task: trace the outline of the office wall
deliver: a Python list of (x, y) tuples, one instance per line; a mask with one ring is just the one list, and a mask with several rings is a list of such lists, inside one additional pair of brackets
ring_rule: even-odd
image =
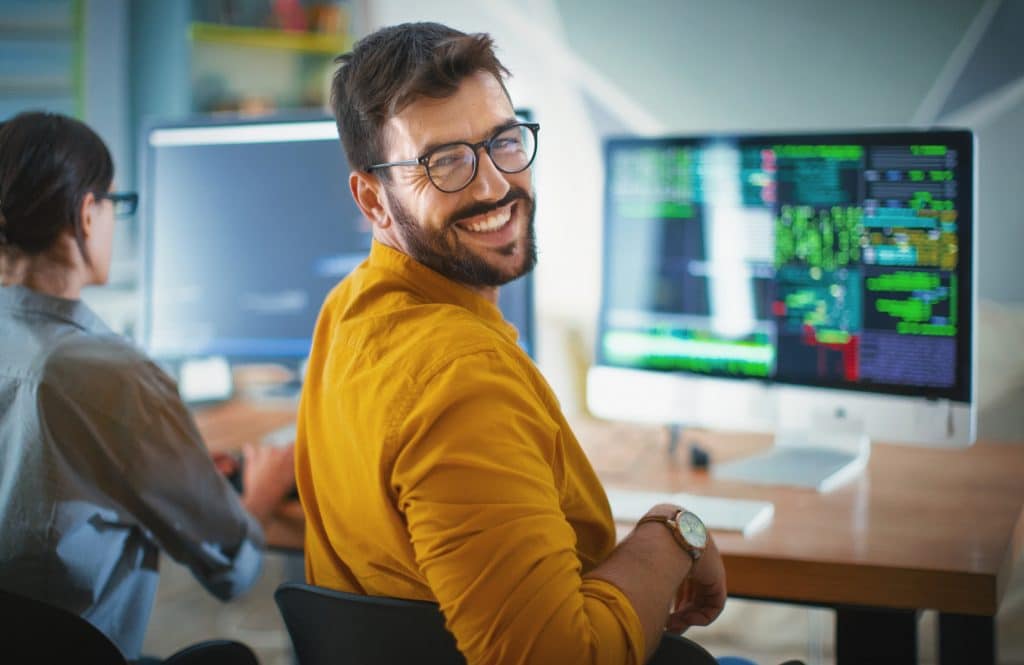
[(84, 91), (83, 120), (90, 124), (104, 140), (108, 146), (118, 170), (116, 174), (119, 186), (133, 187), (133, 175), (130, 168), (134, 145), (129, 130), (129, 69), (128, 46), (129, 37), (128, 10), (124, 0), (89, 0), (83, 13), (84, 33)]

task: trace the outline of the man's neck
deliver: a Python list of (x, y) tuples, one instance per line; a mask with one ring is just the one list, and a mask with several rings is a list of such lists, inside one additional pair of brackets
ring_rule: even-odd
[(469, 288), (473, 290), (496, 306), (498, 305), (499, 291), (499, 287), (476, 287), (465, 285)]

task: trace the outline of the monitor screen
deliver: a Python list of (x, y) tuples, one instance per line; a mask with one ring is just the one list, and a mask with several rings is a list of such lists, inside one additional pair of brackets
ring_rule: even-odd
[[(302, 360), (309, 353), (315, 321), (324, 298), (335, 285), (366, 258), (371, 245), (370, 226), (352, 200), (348, 184), (348, 167), (333, 119), (314, 119), (267, 121), (224, 121), (156, 126), (147, 131), (143, 194), (145, 220), (142, 340), (148, 351), (161, 360), (223, 355), (234, 362)], [(532, 351), (532, 282), (528, 275), (501, 288), (501, 305), (507, 319), (519, 328), (523, 347)]]
[(972, 285), (973, 137), (966, 130), (845, 134), (680, 137), (652, 139), (620, 138), (606, 141), (604, 285), (599, 327), (598, 364), (610, 366), (969, 401), (971, 393), (971, 305)]

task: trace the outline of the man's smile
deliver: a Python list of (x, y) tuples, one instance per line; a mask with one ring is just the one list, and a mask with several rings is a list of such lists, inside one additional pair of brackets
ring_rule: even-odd
[(462, 228), (476, 233), (485, 232), (492, 232), (504, 227), (511, 218), (511, 204), (487, 214), (475, 216), (469, 219), (458, 222), (457, 225)]
[(518, 200), (484, 214), (461, 220), (453, 225), (462, 236), (475, 241), (481, 241), (488, 246), (503, 246), (518, 239), (521, 234), (521, 225), (517, 220), (518, 206)]

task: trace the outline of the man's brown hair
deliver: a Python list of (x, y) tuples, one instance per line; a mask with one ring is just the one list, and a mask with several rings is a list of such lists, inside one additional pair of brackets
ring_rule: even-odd
[[(341, 64), (333, 77), (331, 101), (341, 140), (352, 170), (363, 170), (371, 165), (385, 161), (382, 131), (385, 122), (420, 97), (443, 98), (453, 95), (464, 78), (480, 71), (491, 73), (505, 89), (503, 79), (509, 72), (495, 56), (492, 37), (485, 33), (467, 34), (437, 23), (407, 23), (381, 29), (358, 41), (351, 52), (339, 56), (335, 61)], [(387, 170), (379, 172), (381, 177), (387, 178)]]

